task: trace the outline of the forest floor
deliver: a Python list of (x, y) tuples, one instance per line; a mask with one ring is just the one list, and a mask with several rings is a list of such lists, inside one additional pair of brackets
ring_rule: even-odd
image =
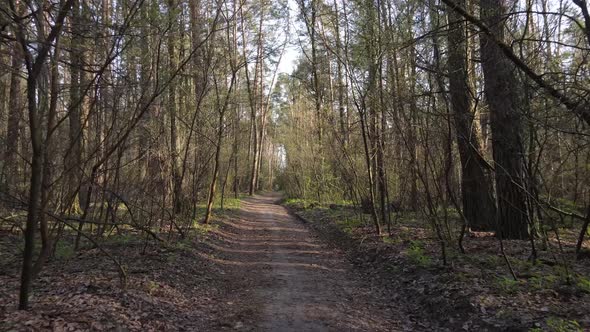
[[(361, 213), (349, 204), (327, 204), (298, 200), (288, 200), (282, 203), (319, 235), (323, 242), (340, 249), (372, 285), (373, 289), (387, 289), (390, 303), (400, 303), (400, 299), (411, 313), (410, 317), (422, 327), (432, 330), (471, 331), (590, 331), (590, 267), (588, 254), (579, 260), (575, 260), (574, 250), (580, 225), (559, 225), (559, 238), (552, 231), (545, 246), (537, 240), (538, 259), (531, 260), (530, 241), (503, 240), (506, 258), (501, 253), (499, 241), (491, 232), (468, 232), (463, 241), (464, 253), (460, 252), (455, 241), (448, 242), (445, 248), (447, 263), (443, 262), (440, 243), (435, 233), (420, 214), (408, 212), (397, 212), (392, 224), (385, 231), (388, 235), (376, 236), (370, 217)], [(450, 233), (459, 234), (460, 222), (451, 221)], [(513, 278), (505, 261), (509, 262), (518, 280)], [(586, 240), (583, 245), (587, 254), (590, 247), (590, 241)]]
[[(408, 254), (408, 241), (379, 243), (368, 236), (341, 230), (350, 211), (340, 208), (337, 215), (329, 208), (289, 209), (277, 204), (281, 197), (276, 194), (267, 194), (244, 199), (236, 207), (217, 212), (212, 226), (199, 226), (187, 240), (178, 239), (165, 246), (134, 234), (120, 234), (101, 245), (126, 266), (129, 276), (125, 290), (120, 287), (118, 274), (112, 262), (95, 247), (75, 252), (67, 247), (59, 247), (56, 259), (49, 262), (35, 283), (29, 311), (15, 311), (18, 291), (21, 237), (9, 232), (0, 233), (0, 330), (29, 331), (125, 330), (138, 331), (182, 330), (197, 331), (472, 331), (527, 331), (531, 329), (573, 331), (590, 326), (587, 310), (590, 296), (574, 287), (544, 288), (521, 293), (521, 285), (504, 279), (495, 287), (489, 287), (490, 280), (470, 277), (471, 270), (464, 264), (444, 267), (434, 263), (427, 246), (418, 250), (414, 241)], [(550, 279), (537, 278), (540, 284)], [(411, 234), (426, 238), (426, 234)]]
[(276, 204), (280, 197), (275, 194), (242, 199), (239, 209), (225, 210), (211, 227), (201, 230), (189, 240), (180, 240), (169, 246), (154, 245), (137, 236), (125, 235), (104, 243), (103, 247), (127, 266), (129, 277), (125, 290), (119, 287), (118, 274), (112, 262), (96, 248), (75, 252), (60, 248), (57, 259), (49, 262), (35, 283), (29, 311), (16, 311), (19, 277), (20, 237), (5, 232), (0, 238), (0, 330), (32, 331), (119, 330), (147, 331), (152, 330), (235, 331), (387, 331), (420, 330), (420, 326), (406, 315), (402, 303), (389, 301), (382, 289), (373, 289), (339, 249), (328, 247), (299, 220), (288, 213), (286, 208)]

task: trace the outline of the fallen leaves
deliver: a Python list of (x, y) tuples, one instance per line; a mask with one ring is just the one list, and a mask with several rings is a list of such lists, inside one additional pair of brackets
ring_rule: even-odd
[[(354, 212), (340, 211), (336, 212), (318, 208), (299, 211), (309, 224), (321, 234), (323, 239), (346, 251), (351, 259), (367, 277), (385, 289), (391, 290), (390, 300), (397, 302), (404, 301), (411, 312), (421, 312), (421, 320), (430, 320), (430, 325), (440, 329), (477, 331), (486, 329), (497, 330), (526, 330), (537, 327), (548, 328), (548, 318), (558, 317), (590, 329), (590, 296), (573, 286), (567, 285), (556, 259), (564, 260), (551, 251), (539, 252), (539, 264), (531, 264), (527, 259), (530, 253), (529, 243), (525, 241), (503, 241), (512, 265), (523, 277), (514, 282), (507, 271), (505, 263), (498, 250), (498, 241), (491, 233), (479, 232), (471, 234), (463, 241), (467, 254), (453, 253), (451, 248), (448, 268), (441, 265), (439, 244), (428, 229), (414, 225), (410, 227), (397, 224), (393, 226), (391, 235), (385, 241), (375, 236), (372, 228), (360, 225), (352, 229), (340, 227), (340, 220), (354, 217)], [(432, 260), (433, 264), (422, 266), (408, 256), (408, 249), (418, 240), (425, 245), (419, 254)], [(572, 262), (569, 267), (569, 274), (590, 278), (590, 267), (586, 262)], [(571, 253), (573, 248), (566, 247)]]
[(66, 260), (55, 260), (49, 263), (35, 283), (31, 300), (32, 308), (27, 311), (16, 311), (19, 280), (18, 275), (18, 264), (0, 263), (10, 271), (0, 274), (0, 330), (15, 331), (156, 331), (207, 330), (225, 312), (216, 306), (227, 306), (224, 302), (218, 303), (214, 300), (227, 293), (226, 286), (237, 287), (225, 283), (218, 267), (199, 258), (195, 252), (201, 250), (201, 243), (195, 242), (183, 249), (167, 250), (155, 246), (142, 255), (143, 245), (138, 241), (124, 245), (114, 245), (107, 248), (129, 265), (130, 277), (127, 289), (123, 290), (118, 287), (118, 276), (110, 261), (95, 250), (87, 250)]

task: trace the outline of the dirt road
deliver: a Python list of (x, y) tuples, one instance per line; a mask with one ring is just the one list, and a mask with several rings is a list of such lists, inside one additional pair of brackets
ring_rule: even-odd
[(284, 207), (276, 204), (278, 195), (254, 196), (243, 201), (237, 218), (226, 221), (218, 231), (219, 241), (212, 245), (216, 252), (223, 253), (213, 259), (229, 268), (227, 273), (234, 274), (235, 279), (248, 284), (247, 290), (235, 295), (236, 305), (243, 306), (244, 314), (233, 318), (233, 322), (225, 324), (227, 329), (265, 331), (396, 331), (413, 329), (402, 324), (403, 319), (396, 308), (382, 299), (361, 280), (345, 257), (337, 251), (326, 247), (301, 221), (290, 215)]

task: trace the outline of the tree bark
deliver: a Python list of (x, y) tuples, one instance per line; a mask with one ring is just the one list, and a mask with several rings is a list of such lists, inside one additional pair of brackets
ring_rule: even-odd
[[(489, 177), (475, 128), (474, 118), (473, 85), (468, 74), (469, 66), (468, 61), (469, 47), (466, 24), (460, 15), (451, 10), (448, 15), (449, 23), (448, 44), (449, 81), (451, 106), (453, 113), (457, 143), (460, 156), (461, 168), (461, 185), (463, 213), (471, 228), (475, 230), (491, 230), (495, 224), (495, 203), (493, 199)], [(465, 7), (466, 0), (461, 0), (458, 4)]]
[(79, 196), (82, 173), (81, 168), (82, 160), (82, 115), (81, 90), (83, 62), (81, 30), (82, 22), (80, 4), (80, 0), (75, 0), (72, 9), (72, 20), (71, 24), (72, 34), (70, 49), (70, 59), (71, 63), (70, 74), (70, 90), (69, 125), (69, 148), (66, 154), (66, 171), (68, 175), (68, 192), (66, 203), (70, 213), (81, 214)]
[[(20, 71), (22, 67), (22, 48), (16, 41), (12, 49), (10, 82), (9, 91), (8, 118), (6, 124), (6, 143), (4, 153), (4, 166), (3, 175), (6, 179), (7, 189), (7, 194), (15, 189), (17, 175), (17, 168), (16, 160), (20, 138), (19, 133), (23, 110), (22, 100), (21, 85)], [(16, 6), (19, 7), (18, 1)]]
[[(34, 57), (28, 48), (28, 44), (25, 35), (25, 29), (22, 22), (18, 22), (15, 34), (22, 50), (27, 68), (27, 95), (29, 122), (32, 149), (31, 172), (29, 187), (29, 194), (26, 225), (24, 233), (25, 241), (19, 298), (19, 310), (28, 310), (28, 299), (31, 286), (33, 268), (32, 263), (35, 244), (35, 233), (40, 211), (42, 190), (44, 143), (42, 137), (42, 117), (37, 106), (37, 92), (38, 79), (40, 75), (52, 43), (61, 31), (64, 20), (71, 8), (74, 0), (67, 0), (60, 8), (53, 27), (45, 39), (41, 34), (42, 42)], [(16, 9), (11, 2), (11, 10), (16, 13)]]
[[(517, 86), (514, 64), (508, 59), (498, 45), (486, 33), (480, 34), (482, 66), (483, 67), (486, 99), (490, 109), (491, 131), (496, 183), (496, 190), (498, 209), (498, 233), (502, 238), (511, 239), (525, 239), (529, 237), (527, 208), (526, 203), (524, 175), (521, 115), (517, 108), (518, 103)], [(507, 12), (507, 5), (506, 0), (480, 0), (481, 15), (482, 21), (490, 28), (497, 40), (503, 40), (505, 32), (504, 19)]]
[[(182, 184), (181, 175), (179, 171), (178, 154), (178, 133), (176, 123), (177, 119), (176, 84), (171, 82), (168, 93), (168, 106), (170, 114), (170, 147), (171, 159), (173, 194), (172, 198), (173, 210), (174, 215), (175, 215), (181, 212), (182, 194)], [(176, 70), (177, 64), (177, 59), (175, 50), (177, 42), (175, 37), (176, 35), (177, 17), (176, 13), (177, 9), (177, 5), (175, 0), (168, 0), (168, 16), (170, 29), (168, 41), (169, 65), (169, 72), (172, 73)]]

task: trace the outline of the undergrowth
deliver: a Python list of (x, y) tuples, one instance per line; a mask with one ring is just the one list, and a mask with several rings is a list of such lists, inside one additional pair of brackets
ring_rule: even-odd
[(407, 251), (407, 255), (410, 260), (415, 264), (422, 267), (429, 267), (432, 263), (432, 259), (425, 251), (423, 242), (418, 240), (410, 241), (410, 245)]
[[(511, 317), (504, 319), (515, 324), (526, 324), (517, 309), (523, 302), (530, 303), (540, 302), (528, 309), (539, 314), (538, 310), (546, 306), (550, 308), (550, 312), (542, 311), (541, 321), (534, 319), (540, 328), (530, 331), (582, 331), (581, 327), (586, 321), (559, 318), (568, 316), (570, 312), (576, 312), (575, 308), (555, 294), (576, 292), (580, 294), (590, 294), (590, 279), (577, 262), (571, 262), (566, 266), (550, 252), (540, 251), (541, 257), (534, 260), (527, 258), (527, 244), (523, 241), (505, 241), (508, 261), (516, 274), (517, 280), (507, 271), (505, 258), (500, 254), (496, 240), (491, 233), (475, 232), (464, 237), (465, 254), (460, 253), (453, 242), (448, 242), (447, 252), (449, 279), (459, 282), (468, 289), (473, 285), (484, 298), (499, 299), (513, 303), (509, 306), (498, 306), (493, 302), (483, 303), (493, 321), (501, 320), (503, 313)], [(386, 248), (386, 252), (393, 258), (394, 266), (386, 260), (378, 260), (390, 273), (402, 273), (404, 269), (399, 263), (401, 255), (407, 263), (430, 270), (444, 268), (438, 257), (440, 247), (428, 223), (419, 212), (402, 211), (394, 213), (391, 228), (381, 225), (388, 235), (376, 236), (373, 230), (370, 215), (362, 215), (359, 209), (347, 208), (334, 204), (319, 204), (311, 200), (295, 199), (287, 199), (283, 203), (296, 211), (310, 222), (320, 224), (331, 223), (347, 234), (372, 248), (376, 245)], [(450, 209), (447, 214), (450, 218), (450, 230), (452, 234), (459, 233), (455, 228), (458, 224), (455, 220), (457, 212)], [(570, 230), (562, 236), (570, 242), (576, 235)]]

